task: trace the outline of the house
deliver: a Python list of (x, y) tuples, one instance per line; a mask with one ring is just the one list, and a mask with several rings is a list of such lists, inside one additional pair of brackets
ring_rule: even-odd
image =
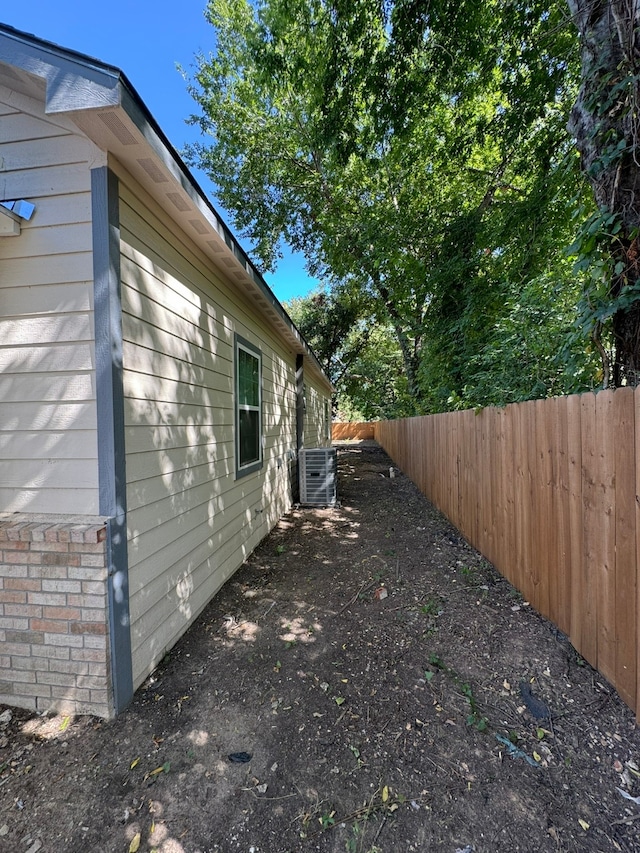
[(203, 193), (122, 72), (93, 59), (0, 24), (0, 702), (36, 709), (112, 716), (126, 706), (134, 692), (218, 590), (292, 504), (299, 450), (330, 444), (330, 382), (296, 328)]

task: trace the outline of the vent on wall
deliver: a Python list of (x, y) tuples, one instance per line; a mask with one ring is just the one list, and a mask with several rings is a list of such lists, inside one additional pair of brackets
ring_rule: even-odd
[(300, 496), (301, 504), (309, 506), (335, 506), (337, 502), (337, 452), (335, 448), (314, 448), (300, 450)]

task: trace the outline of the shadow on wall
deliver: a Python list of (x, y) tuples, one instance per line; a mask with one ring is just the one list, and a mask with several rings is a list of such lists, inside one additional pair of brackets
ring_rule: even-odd
[(248, 315), (247, 307), (216, 295), (208, 281), (194, 268), (178, 272), (171, 264), (125, 243), (122, 269), (124, 318), (125, 422), (132, 639), (135, 683), (137, 687), (221, 586), (291, 505), (291, 451), (295, 446), (295, 370), (266, 331), (257, 342), (263, 354), (264, 466), (262, 471), (237, 480), (235, 476), (233, 386), (234, 330), (255, 341), (254, 329), (241, 326), (233, 317)]

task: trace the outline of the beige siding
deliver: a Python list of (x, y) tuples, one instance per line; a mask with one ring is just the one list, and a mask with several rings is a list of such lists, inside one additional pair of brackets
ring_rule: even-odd
[(331, 445), (331, 408), (331, 398), (324, 389), (306, 374), (305, 379), (305, 409), (304, 432), (304, 446), (310, 448), (327, 446)]
[[(125, 407), (129, 566), (134, 682), (137, 687), (221, 586), (290, 505), (290, 473), (295, 445), (295, 358), (263, 323), (251, 304), (215, 270), (195, 246), (176, 228), (124, 171), (120, 169)], [(236, 480), (235, 474), (233, 390), (233, 345), (236, 332), (261, 349), (263, 360), (264, 426), (265, 462), (261, 471)]]
[(26, 199), (37, 205), (32, 220), (23, 223), (20, 236), (0, 238), (0, 511), (98, 514), (97, 452), (95, 398), (90, 167), (104, 163), (103, 156), (64, 116), (46, 117), (41, 103), (0, 88), (0, 111), (2, 115), (2, 176), (0, 200)]

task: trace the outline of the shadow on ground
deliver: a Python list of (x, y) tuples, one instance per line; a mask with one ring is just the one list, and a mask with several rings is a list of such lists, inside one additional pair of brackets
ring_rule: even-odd
[(638, 851), (640, 806), (624, 796), (640, 795), (640, 740), (633, 716), (606, 682), (454, 530), (400, 473), (389, 477), (390, 461), (377, 446), (342, 446), (339, 453), (341, 507), (327, 510), (298, 509), (290, 513), (214, 600), (116, 721), (34, 717), (18, 710), (0, 716), (0, 850), (13, 853), (156, 850), (160, 853), (339, 851), (350, 853), (413, 851), (500, 853), (555, 851)]

